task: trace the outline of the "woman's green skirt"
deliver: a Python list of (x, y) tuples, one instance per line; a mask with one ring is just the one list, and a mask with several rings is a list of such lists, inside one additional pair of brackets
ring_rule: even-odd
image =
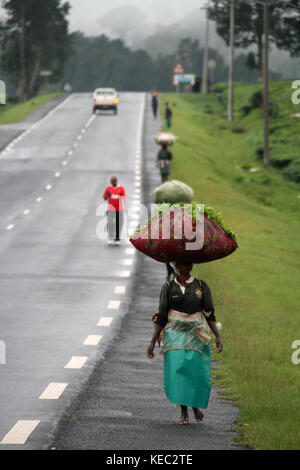
[(164, 385), (166, 395), (170, 402), (175, 404), (197, 408), (205, 409), (208, 405), (211, 389), (211, 367), (210, 346), (208, 344), (203, 347), (202, 353), (194, 350), (171, 350), (164, 352)]

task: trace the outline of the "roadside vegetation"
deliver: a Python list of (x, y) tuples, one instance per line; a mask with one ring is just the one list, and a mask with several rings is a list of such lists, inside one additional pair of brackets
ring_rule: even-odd
[[(223, 215), (224, 223), (238, 234), (239, 249), (228, 258), (208, 264), (197, 265), (194, 270), (195, 274), (208, 282), (212, 290), (215, 305), (217, 321), (222, 323), (222, 335), (224, 350), (220, 356), (213, 354), (213, 358), (218, 364), (214, 369), (214, 383), (220, 390), (220, 397), (237, 405), (240, 411), (240, 417), (237, 424), (241, 435), (240, 443), (255, 449), (298, 449), (300, 440), (299, 374), (300, 366), (292, 363), (292, 343), (300, 338), (299, 318), (300, 304), (299, 276), (300, 262), (300, 246), (299, 242), (300, 226), (300, 184), (287, 177), (284, 170), (289, 167), (272, 166), (268, 171), (264, 168), (259, 148), (262, 143), (262, 114), (260, 108), (253, 105), (254, 95), (262, 88), (260, 84), (236, 85), (234, 123), (228, 123), (226, 112), (226, 87), (220, 84), (210, 95), (163, 95), (161, 99), (161, 113), (166, 100), (173, 104), (174, 117), (171, 131), (179, 137), (173, 149), (173, 159), (170, 179), (178, 179), (192, 186), (195, 192), (195, 201), (212, 207)], [(291, 104), (291, 80), (271, 83), (271, 100), (273, 104), (273, 113), (271, 117), (272, 135), (272, 158), (280, 158), (286, 154), (297, 160), (297, 142), (299, 121), (289, 115), (297, 112), (297, 106)]]
[(26, 118), (30, 114), (45, 104), (49, 101), (58, 97), (62, 94), (60, 93), (50, 93), (52, 94), (41, 95), (24, 102), (15, 104), (8, 103), (8, 104), (0, 106), (0, 125), (16, 123), (20, 122)]
[[(293, 81), (281, 80), (283, 81), (273, 81), (270, 85), (270, 106), (269, 110), (270, 118), (270, 141), (271, 163), (272, 167), (276, 169), (281, 170), (286, 179), (291, 181), (300, 182), (300, 155), (299, 151), (300, 141), (299, 131), (300, 119), (300, 105), (293, 104), (292, 99), (292, 94), (296, 91), (291, 86)], [(263, 103), (263, 94), (259, 83), (245, 85), (237, 85), (235, 93), (236, 106), (235, 115), (235, 122), (230, 127), (233, 133), (238, 133), (245, 134), (248, 146), (251, 153), (249, 160), (244, 163), (245, 170), (251, 165), (256, 165), (256, 161), (262, 161), (263, 157), (263, 128), (261, 120)], [(220, 85), (214, 88), (223, 107), (225, 113), (227, 108), (227, 85)], [(246, 178), (242, 179), (245, 183)]]

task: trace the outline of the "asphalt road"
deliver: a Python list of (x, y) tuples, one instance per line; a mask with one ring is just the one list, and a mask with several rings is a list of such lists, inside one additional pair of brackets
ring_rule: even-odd
[[(136, 253), (124, 239), (120, 247), (108, 246), (96, 236), (96, 228), (101, 218), (96, 215), (104, 188), (114, 173), (129, 193), (129, 206), (151, 202), (151, 191), (161, 182), (155, 164), (156, 146), (153, 138), (162, 123), (152, 118), (148, 102), (143, 94), (123, 93), (120, 100), (119, 114), (115, 116), (108, 113), (91, 119), (91, 104), (89, 94), (73, 94), (38, 121), (17, 127), (16, 135), (23, 131), (22, 137), (0, 153), (0, 449), (100, 449), (107, 450), (154, 449), (161, 450), (238, 449), (231, 443), (235, 435), (233, 420), (239, 415), (236, 408), (217, 399), (217, 391), (215, 387), (203, 423), (183, 427), (175, 424), (180, 411), (166, 400), (163, 389), (162, 356), (157, 352), (153, 361), (147, 360), (145, 352), (153, 332), (151, 317), (156, 308), (161, 285), (166, 275), (164, 266)], [(137, 223), (133, 217), (130, 228)]]
[[(121, 96), (118, 116), (109, 113), (92, 118), (90, 94), (72, 95), (40, 120), (25, 128), (21, 136), (0, 154), (0, 397), (0, 449), (42, 449), (48, 446), (61, 414), (81, 389), (82, 384), (106, 350), (122, 316), (127, 310), (126, 305), (136, 255), (125, 240), (120, 247), (110, 247), (96, 236), (96, 228), (101, 219), (95, 213), (102, 202), (102, 194), (113, 173), (126, 188), (130, 204), (139, 202), (140, 181), (139, 176), (140, 145), (144, 94), (125, 94)], [(81, 369), (64, 368), (73, 357), (88, 358)], [(87, 340), (98, 344), (84, 344)], [(97, 325), (103, 316), (107, 318)], [(14, 444), (23, 440), (24, 444)]]
[[(205, 421), (200, 424), (195, 423), (190, 415), (190, 425), (183, 427), (176, 424), (180, 411), (166, 399), (163, 388), (163, 359), (158, 349), (152, 362), (146, 356), (146, 349), (153, 334), (152, 315), (157, 307), (161, 285), (165, 281), (166, 271), (163, 265), (138, 253), (127, 312), (123, 319), (120, 331), (107, 352), (104, 360), (98, 363), (78, 397), (66, 411), (50, 448), (60, 450), (88, 449), (93, 450), (172, 450), (176, 451), (189, 450), (236, 450), (242, 448), (232, 444), (237, 434), (234, 429), (233, 421), (238, 417), (238, 410), (230, 404), (221, 402), (217, 397), (218, 389), (213, 386), (209, 407), (205, 412)], [(148, 104), (146, 108), (143, 147), (143, 203), (149, 207), (153, 189), (160, 184), (160, 176), (155, 164), (155, 159), (158, 148), (154, 141), (154, 137), (161, 128), (161, 120), (154, 121)]]

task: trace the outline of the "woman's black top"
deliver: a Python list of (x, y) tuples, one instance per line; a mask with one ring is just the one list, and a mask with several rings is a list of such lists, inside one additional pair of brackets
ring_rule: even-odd
[(158, 152), (157, 159), (160, 160), (172, 160), (173, 156), (171, 152), (167, 149), (163, 149), (163, 148)]
[(191, 283), (187, 283), (185, 289), (184, 295), (179, 285), (174, 280), (169, 283), (165, 283), (162, 288), (160, 296), (158, 316), (157, 317), (156, 323), (164, 328), (168, 321), (168, 313), (171, 309), (189, 314), (193, 314), (197, 312), (204, 311), (207, 321), (216, 321), (211, 293), (209, 286), (203, 281), (195, 278)]

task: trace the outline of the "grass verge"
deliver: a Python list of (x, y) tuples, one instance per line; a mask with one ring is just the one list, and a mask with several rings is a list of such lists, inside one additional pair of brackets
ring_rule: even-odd
[(35, 97), (28, 101), (22, 103), (12, 104), (8, 104), (0, 106), (0, 125), (16, 123), (20, 122), (26, 118), (30, 114), (45, 104), (49, 101), (58, 97), (62, 94), (60, 93), (53, 93), (49, 94)]
[[(253, 116), (244, 121), (239, 121), (238, 125), (244, 128), (243, 132), (232, 132), (232, 125), (228, 124), (222, 104), (216, 95), (201, 96), (197, 95), (163, 95), (161, 101), (162, 111), (166, 100), (175, 104), (172, 131), (179, 138), (173, 149), (173, 159), (170, 179), (178, 179), (193, 187), (196, 201), (212, 207), (223, 214), (224, 223), (239, 234), (239, 249), (228, 258), (195, 267), (195, 274), (209, 283), (215, 303), (217, 321), (223, 323), (222, 334), (224, 349), (221, 356), (214, 355), (214, 360), (223, 362), (222, 366), (215, 369), (214, 376), (215, 384), (221, 388), (221, 398), (234, 399), (241, 412), (237, 425), (241, 435), (240, 443), (255, 449), (300, 449), (300, 401), (299, 397), (300, 367), (292, 363), (292, 343), (300, 338), (300, 295), (299, 282), (300, 252), (299, 238), (300, 228), (300, 185), (285, 180), (280, 172), (274, 169), (265, 170), (256, 157), (254, 147), (248, 143), (254, 128), (262, 126), (261, 114), (257, 113), (255, 121)], [(237, 92), (244, 96), (242, 85)], [(255, 164), (256, 172), (250, 171)]]

